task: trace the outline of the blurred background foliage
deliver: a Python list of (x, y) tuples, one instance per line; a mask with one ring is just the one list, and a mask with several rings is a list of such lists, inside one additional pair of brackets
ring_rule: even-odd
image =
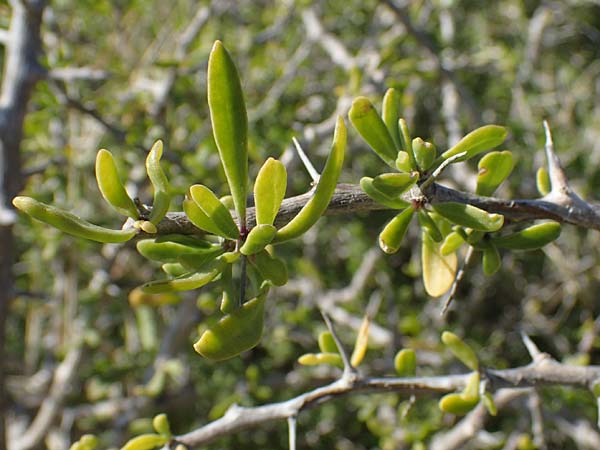
[[(281, 157), (289, 171), (288, 197), (308, 191), (310, 179), (291, 150), (291, 138), (296, 135), (318, 169), (324, 164), (336, 114), (346, 114), (353, 96), (365, 95), (378, 104), (388, 86), (401, 92), (402, 110), (414, 134), (432, 140), (442, 151), (477, 125), (496, 122), (512, 130), (506, 145), (517, 158), (516, 170), (498, 194), (508, 198), (536, 197), (534, 171), (544, 163), (542, 119), (552, 126), (556, 149), (577, 192), (593, 201), (600, 189), (600, 9), (594, 1), (419, 1), (330, 0), (326, 1), (90, 1), (54, 0), (46, 13), (43, 34), (48, 68), (87, 67), (107, 72), (100, 79), (50, 80), (38, 84), (30, 106), (22, 149), (27, 182), (24, 194), (74, 211), (92, 222), (115, 228), (121, 221), (102, 201), (92, 173), (97, 149), (107, 147), (119, 161), (130, 193), (149, 203), (152, 192), (142, 164), (154, 139), (165, 140), (165, 158), (171, 183), (182, 195), (191, 183), (202, 182), (223, 195), (227, 190), (211, 134), (205, 82), (208, 55), (214, 39), (221, 39), (230, 50), (242, 76), (250, 119), (250, 171), (253, 177), (267, 156)], [(254, 405), (283, 400), (333, 379), (338, 369), (300, 367), (296, 357), (317, 350), (317, 334), (325, 328), (318, 307), (327, 308), (349, 349), (370, 298), (381, 297), (370, 348), (362, 368), (367, 374), (391, 375), (393, 354), (402, 347), (416, 348), (420, 375), (455, 373), (465, 370), (439, 345), (440, 331), (450, 328), (473, 345), (485, 365), (501, 368), (527, 364), (529, 357), (518, 335), (523, 330), (556, 359), (599, 364), (599, 233), (565, 227), (559, 241), (533, 253), (504, 253), (502, 270), (488, 279), (476, 259), (468, 268), (452, 309), (442, 318), (440, 302), (426, 297), (420, 279), (417, 228), (411, 230), (400, 253), (385, 257), (376, 247), (377, 233), (393, 212), (374, 212), (341, 217), (328, 216), (303, 238), (276, 249), (289, 264), (291, 282), (269, 294), (266, 333), (259, 347), (231, 361), (211, 364), (192, 351), (199, 323), (214, 312), (220, 293), (212, 284), (198, 292), (181, 294), (181, 304), (155, 308), (130, 306), (127, 295), (133, 287), (159, 275), (159, 267), (138, 255), (133, 245), (102, 245), (72, 238), (22, 216), (17, 228), (19, 260), (14, 269), (18, 291), (10, 313), (8, 337), (9, 390), (16, 420), (35, 411), (48, 387), (48, 372), (80, 338), (86, 347), (64, 410), (44, 445), (61, 450), (85, 432), (99, 435), (103, 448), (120, 446), (134, 434), (150, 429), (149, 417), (166, 411), (177, 434), (220, 417), (231, 404)], [(406, 395), (381, 394), (345, 397), (302, 413), (299, 418), (299, 447), (317, 449), (422, 449), (456, 421), (437, 410), (437, 399), (427, 395), (409, 406)], [(592, 395), (563, 388), (539, 389), (548, 448), (582, 448), (567, 425), (596, 421)], [(531, 434), (533, 409), (523, 396), (504, 407), (467, 448), (501, 448), (516, 436)], [(286, 425), (282, 423), (240, 433), (206, 447), (279, 449), (287, 446)], [(385, 170), (383, 164), (352, 131), (342, 182), (352, 183)], [(464, 190), (474, 190), (475, 162), (449, 171), (444, 182)], [(184, 43), (186, 29), (202, 9), (207, 14), (195, 37)], [(368, 270), (360, 289), (347, 290), (356, 272)], [(2, 21), (8, 22), (9, 7), (0, 6)]]

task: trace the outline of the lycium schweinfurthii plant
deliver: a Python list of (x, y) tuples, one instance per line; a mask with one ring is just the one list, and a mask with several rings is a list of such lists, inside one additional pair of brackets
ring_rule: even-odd
[[(216, 41), (210, 54), (207, 81), (210, 116), (214, 137), (230, 191), (234, 212), (206, 185), (196, 184), (189, 187), (182, 208), (190, 222), (203, 232), (198, 235), (166, 234), (160, 232), (160, 223), (171, 207), (171, 186), (161, 164), (163, 145), (159, 140), (153, 145), (146, 159), (146, 170), (154, 191), (152, 208), (139, 205), (128, 194), (118, 174), (114, 158), (108, 150), (99, 150), (96, 161), (96, 176), (101, 195), (117, 212), (133, 219), (133, 225), (123, 230), (111, 230), (91, 224), (70, 213), (25, 197), (14, 198), (14, 205), (33, 217), (73, 235), (102, 242), (124, 242), (144, 232), (137, 244), (138, 252), (150, 260), (160, 261), (167, 278), (147, 282), (133, 291), (134, 304), (172, 304), (173, 298), (165, 295), (175, 292), (196, 289), (218, 280), (222, 293), (220, 308), (207, 323), (211, 323), (195, 345), (197, 351), (208, 358), (218, 360), (229, 358), (256, 345), (261, 337), (266, 297), (270, 286), (287, 284), (288, 275), (285, 263), (274, 255), (272, 246), (296, 238), (309, 230), (326, 211), (340, 176), (346, 148), (346, 128), (342, 117), (337, 119), (330, 153), (309, 199), (288, 223), (277, 229), (275, 222), (285, 196), (287, 177), (285, 166), (275, 158), (268, 158), (259, 171), (253, 187), (256, 224), (250, 227), (246, 219), (248, 185), (248, 119), (239, 75), (231, 57), (221, 42)], [(464, 243), (482, 252), (484, 273), (492, 274), (501, 266), (498, 248), (517, 249), (537, 249), (558, 237), (560, 225), (554, 222), (541, 223), (507, 235), (495, 234), (504, 226), (504, 218), (469, 204), (452, 202), (430, 203), (426, 191), (448, 164), (464, 161), (498, 146), (506, 138), (506, 129), (495, 125), (486, 125), (468, 134), (454, 146), (439, 155), (434, 145), (418, 137), (412, 138), (407, 122), (400, 117), (397, 92), (389, 89), (384, 98), (382, 117), (366, 97), (356, 98), (349, 112), (350, 121), (373, 150), (393, 171), (360, 179), (361, 188), (376, 202), (399, 212), (379, 234), (379, 244), (386, 253), (397, 252), (414, 216), (422, 228), (422, 271), (426, 291), (433, 296), (443, 295), (454, 282), (458, 266), (457, 252)], [(487, 153), (480, 161), (476, 195), (490, 196), (508, 176), (513, 168), (512, 155), (505, 150)], [(340, 363), (334, 351), (322, 351), (317, 358), (304, 358), (308, 364)], [(354, 362), (358, 364), (367, 348), (364, 340), (358, 340)], [(241, 264), (242, 270), (232, 271), (233, 264)]]
[[(189, 187), (182, 207), (188, 219), (206, 235), (200, 236), (158, 233), (160, 224), (171, 206), (171, 186), (160, 164), (164, 146), (160, 140), (154, 144), (146, 159), (146, 170), (154, 191), (152, 208), (139, 207), (128, 194), (118, 174), (114, 158), (108, 150), (99, 150), (96, 162), (96, 177), (101, 194), (114, 210), (134, 220), (133, 226), (124, 230), (110, 230), (89, 223), (70, 213), (25, 197), (14, 198), (14, 205), (33, 217), (73, 235), (102, 242), (124, 242), (143, 232), (154, 236), (137, 241), (137, 251), (148, 259), (161, 262), (167, 278), (148, 282), (132, 291), (133, 304), (171, 304), (173, 299), (164, 297), (169, 293), (196, 289), (218, 280), (223, 290), (220, 310), (194, 347), (201, 355), (214, 360), (227, 359), (255, 346), (261, 338), (266, 296), (271, 285), (281, 286), (287, 283), (288, 274), (285, 263), (274, 255), (271, 244), (279, 244), (300, 236), (312, 227), (326, 210), (340, 175), (346, 148), (346, 128), (342, 118), (337, 119), (331, 151), (311, 198), (287, 224), (279, 229), (273, 226), (286, 192), (287, 173), (283, 163), (269, 157), (260, 170), (254, 184), (256, 225), (249, 229), (246, 218), (248, 178), (248, 120), (239, 74), (231, 57), (221, 42), (216, 41), (210, 54), (207, 79), (208, 101), (214, 138), (230, 191), (237, 222), (224, 202), (207, 186), (198, 183)], [(242, 276), (237, 280), (233, 278), (232, 264), (243, 264)]]
[[(499, 214), (490, 213), (473, 205), (454, 202), (430, 203), (427, 197), (427, 189), (440, 175), (447, 165), (465, 161), (500, 145), (506, 139), (507, 129), (497, 125), (485, 125), (466, 135), (454, 146), (438, 155), (435, 146), (419, 137), (412, 138), (406, 121), (400, 116), (395, 89), (389, 89), (384, 96), (381, 117), (372, 104), (365, 96), (355, 99), (349, 113), (349, 118), (354, 127), (369, 146), (385, 163), (397, 172), (379, 174), (375, 178), (363, 177), (360, 181), (361, 188), (373, 201), (400, 212), (380, 231), (379, 244), (384, 253), (394, 253), (399, 250), (412, 218), (416, 216), (422, 231), (422, 272), (425, 289), (430, 296), (437, 297), (447, 292), (454, 283), (458, 267), (457, 252), (465, 243), (482, 252), (484, 273), (489, 276), (499, 269), (501, 261), (497, 248), (507, 248), (528, 250), (539, 248), (557, 238), (560, 233), (560, 225), (556, 222), (545, 222), (505, 236), (496, 235), (504, 226), (504, 217)], [(514, 165), (512, 154), (508, 151), (492, 151), (479, 160), (476, 194), (482, 196), (491, 196), (510, 174)], [(538, 185), (546, 185), (543, 175), (538, 175)]]

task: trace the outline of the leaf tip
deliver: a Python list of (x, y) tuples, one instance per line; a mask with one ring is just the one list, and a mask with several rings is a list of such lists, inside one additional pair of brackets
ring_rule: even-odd
[(12, 203), (16, 208), (22, 211), (26, 210), (28, 206), (32, 204), (32, 200), (30, 197), (22, 196), (18, 196), (14, 198), (13, 197)]
[(355, 118), (360, 118), (364, 116), (370, 112), (374, 107), (368, 98), (363, 96), (359, 96), (352, 103), (351, 108), (349, 112), (349, 116), (351, 120)]

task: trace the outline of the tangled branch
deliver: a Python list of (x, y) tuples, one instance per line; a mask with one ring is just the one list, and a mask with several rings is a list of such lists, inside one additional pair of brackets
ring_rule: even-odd
[[(375, 378), (362, 376), (356, 373), (346, 371), (339, 379), (329, 384), (305, 393), (286, 401), (255, 407), (242, 407), (234, 404), (223, 417), (185, 434), (173, 437), (173, 442), (192, 448), (207, 444), (221, 437), (249, 428), (275, 421), (283, 420), (298, 415), (301, 411), (346, 395), (363, 393), (382, 392), (404, 393), (414, 395), (442, 394), (457, 391), (465, 387), (470, 374), (407, 378), (387, 377)], [(484, 369), (483, 374), (488, 391), (492, 392), (550, 385), (559, 385), (590, 389), (600, 378), (600, 366), (577, 366), (562, 364), (544, 353), (540, 353), (529, 365), (503, 370)]]

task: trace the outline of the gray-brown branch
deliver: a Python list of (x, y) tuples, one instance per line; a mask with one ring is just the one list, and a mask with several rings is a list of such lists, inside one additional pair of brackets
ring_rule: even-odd
[[(175, 437), (173, 441), (191, 448), (205, 445), (224, 436), (229, 435), (244, 429), (275, 421), (283, 420), (296, 415), (303, 410), (345, 395), (369, 392), (394, 392), (414, 395), (433, 394), (443, 394), (463, 389), (470, 374), (407, 378), (369, 378), (346, 372), (344, 376), (330, 384), (305, 393), (286, 401), (255, 407), (232, 406), (223, 417), (188, 433)], [(558, 362), (548, 356), (544, 355), (528, 365), (516, 368), (503, 370), (484, 370), (484, 377), (489, 391), (493, 392), (506, 388), (524, 388), (545, 385), (561, 385), (589, 389), (600, 379), (600, 366), (590, 366), (586, 367), (566, 365)]]
[[(548, 219), (570, 224), (583, 228), (600, 230), (600, 205), (587, 203), (572, 193), (552, 193), (545, 197), (537, 199), (524, 199), (508, 200), (491, 197), (483, 197), (455, 190), (433, 182), (424, 193), (430, 203), (449, 202), (469, 203), (490, 212), (503, 214), (508, 221), (529, 221)], [(325, 214), (352, 214), (363, 211), (383, 210), (387, 208), (369, 198), (358, 185), (346, 184), (339, 184), (336, 189)], [(184, 213), (170, 213), (159, 225), (159, 233), (164, 234), (174, 233), (195, 234), (200, 232), (188, 219)], [(275, 226), (282, 226), (294, 217), (312, 196), (313, 191), (284, 200), (275, 222)], [(247, 213), (249, 226), (255, 225), (255, 208), (249, 208)], [(414, 190), (404, 197), (409, 201), (419, 196)]]

